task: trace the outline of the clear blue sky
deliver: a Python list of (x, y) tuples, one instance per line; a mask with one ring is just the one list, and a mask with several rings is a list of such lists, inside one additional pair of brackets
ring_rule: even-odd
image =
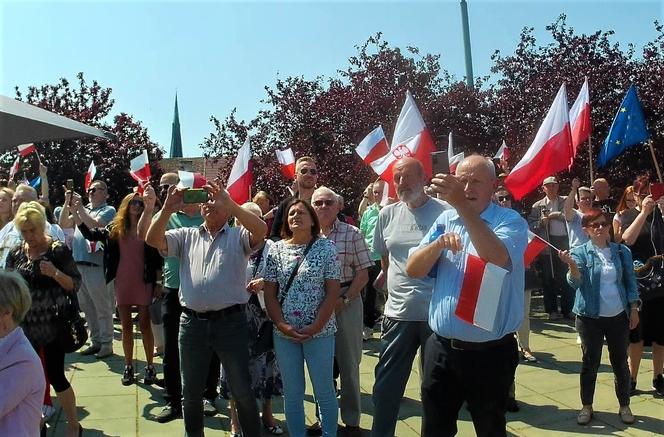
[[(62, 76), (74, 81), (77, 72), (82, 71), (88, 80), (97, 79), (103, 86), (112, 87), (115, 101), (114, 113), (125, 112), (132, 114), (147, 127), (152, 138), (169, 152), (175, 90), (178, 91), (184, 153), (188, 156), (200, 156), (199, 145), (212, 128), (209, 118), (213, 114), (222, 120), (235, 106), (241, 118), (252, 119), (265, 96), (264, 85), (274, 85), (277, 78), (298, 75), (309, 78), (334, 75), (355, 52), (354, 45), (360, 44), (377, 31), (382, 31), (387, 42), (401, 47), (416, 46), (423, 52), (441, 54), (442, 66), (460, 79), (465, 73), (458, 0), (420, 2), (394, 1), (336, 2), (303, 1), (285, 2), (188, 2), (118, 1), (114, 2), (20, 1), (0, 0), (0, 94), (13, 96), (15, 84), (25, 90), (28, 86), (55, 82)], [(611, 29), (617, 32), (613, 40), (622, 44), (634, 43), (638, 49), (655, 36), (653, 20), (664, 21), (664, 1), (507, 1), (468, 0), (474, 67), (476, 76), (489, 74), (493, 50), (512, 53), (524, 26), (533, 26), (539, 41), (547, 42), (545, 27), (563, 13), (568, 15), (568, 24), (583, 33)]]

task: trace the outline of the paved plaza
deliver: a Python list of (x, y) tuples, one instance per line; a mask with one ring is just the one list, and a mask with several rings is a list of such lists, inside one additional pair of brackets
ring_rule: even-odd
[[(638, 383), (639, 393), (632, 398), (632, 410), (638, 421), (629, 427), (621, 423), (617, 414), (618, 406), (613, 387), (613, 378), (605, 347), (595, 397), (595, 417), (590, 426), (582, 427), (576, 424), (576, 415), (580, 404), (579, 395), (580, 347), (576, 342), (576, 334), (570, 321), (545, 321), (540, 307), (541, 299), (534, 296), (531, 347), (540, 362), (533, 364), (520, 364), (517, 370), (517, 397), (521, 410), (517, 413), (508, 413), (508, 434), (518, 436), (612, 435), (617, 436), (664, 435), (664, 399), (655, 397), (651, 388), (652, 364), (650, 352), (647, 351), (642, 362)], [(124, 387), (120, 382), (123, 366), (122, 349), (117, 330), (114, 351), (118, 354), (105, 362), (73, 353), (68, 356), (68, 375), (76, 392), (79, 415), (86, 436), (183, 436), (183, 421), (178, 420), (165, 424), (158, 423), (153, 419), (163, 405), (160, 387), (140, 384)], [(416, 361), (402, 402), (397, 431), (398, 437), (419, 436), (421, 417), (419, 394), (419, 376)], [(379, 344), (377, 333), (373, 339), (365, 343), (364, 355), (361, 367), (363, 414), (361, 426), (368, 431), (372, 420), (371, 392), (374, 380), (373, 371), (377, 361)], [(207, 437), (231, 435), (226, 401), (219, 400), (217, 404), (221, 412), (215, 417), (205, 419)], [(468, 412), (463, 408), (460, 414), (459, 436), (475, 436)], [(50, 422), (49, 435), (62, 436), (64, 416), (59, 408)], [(137, 335), (135, 368), (141, 379), (145, 361), (141, 343)], [(306, 403), (307, 417), (310, 422), (314, 416), (311, 387), (307, 388)], [(284, 422), (282, 399), (276, 399), (274, 406), (277, 419)]]

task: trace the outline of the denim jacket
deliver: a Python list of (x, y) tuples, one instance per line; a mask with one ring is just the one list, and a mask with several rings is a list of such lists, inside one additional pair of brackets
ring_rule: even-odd
[[(576, 291), (573, 312), (578, 315), (595, 318), (599, 318), (600, 302), (600, 282), (602, 267), (602, 263), (592, 242), (588, 241), (584, 244), (571, 249), (570, 255), (576, 263), (580, 272), (580, 279), (573, 279), (568, 271), (567, 281)], [(610, 242), (611, 258), (616, 270), (617, 284), (622, 305), (628, 317), (630, 316), (630, 304), (638, 301), (637, 285), (633, 268), (632, 252), (624, 245)]]

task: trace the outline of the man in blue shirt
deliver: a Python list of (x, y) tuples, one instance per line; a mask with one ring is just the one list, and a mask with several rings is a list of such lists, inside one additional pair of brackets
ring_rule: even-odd
[[(407, 273), (412, 277), (421, 278), (435, 272), (436, 277), (429, 313), (429, 324), (434, 332), (427, 342), (423, 368), (422, 395), (423, 411), (422, 436), (451, 436), (457, 433), (456, 422), (461, 405), (466, 401), (478, 436), (506, 435), (505, 422), (506, 402), (518, 360), (518, 353), (514, 332), (518, 330), (524, 316), (524, 266), (523, 257), (527, 242), (528, 225), (517, 212), (491, 203), (496, 183), (495, 167), (487, 158), (474, 155), (466, 158), (458, 167), (456, 175), (438, 174), (432, 180), (432, 189), (456, 209), (444, 211), (433, 225), (407, 263)], [(494, 324), (490, 331), (460, 320), (455, 313), (465, 273), (466, 260), (470, 253), (507, 271), (502, 286)]]

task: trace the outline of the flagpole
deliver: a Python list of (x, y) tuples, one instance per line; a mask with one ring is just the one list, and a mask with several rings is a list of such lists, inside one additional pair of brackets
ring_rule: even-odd
[(593, 174), (593, 165), (592, 144), (592, 136), (593, 135), (589, 134), (588, 142), (589, 148), (588, 146), (589, 158), (589, 165), (590, 179), (589, 184), (592, 185), (594, 179)]
[(651, 154), (657, 173), (659, 182), (664, 184), (664, 182), (660, 168), (655, 154), (652, 142), (652, 140), (649, 140), (648, 145), (649, 143), (649, 147)]

